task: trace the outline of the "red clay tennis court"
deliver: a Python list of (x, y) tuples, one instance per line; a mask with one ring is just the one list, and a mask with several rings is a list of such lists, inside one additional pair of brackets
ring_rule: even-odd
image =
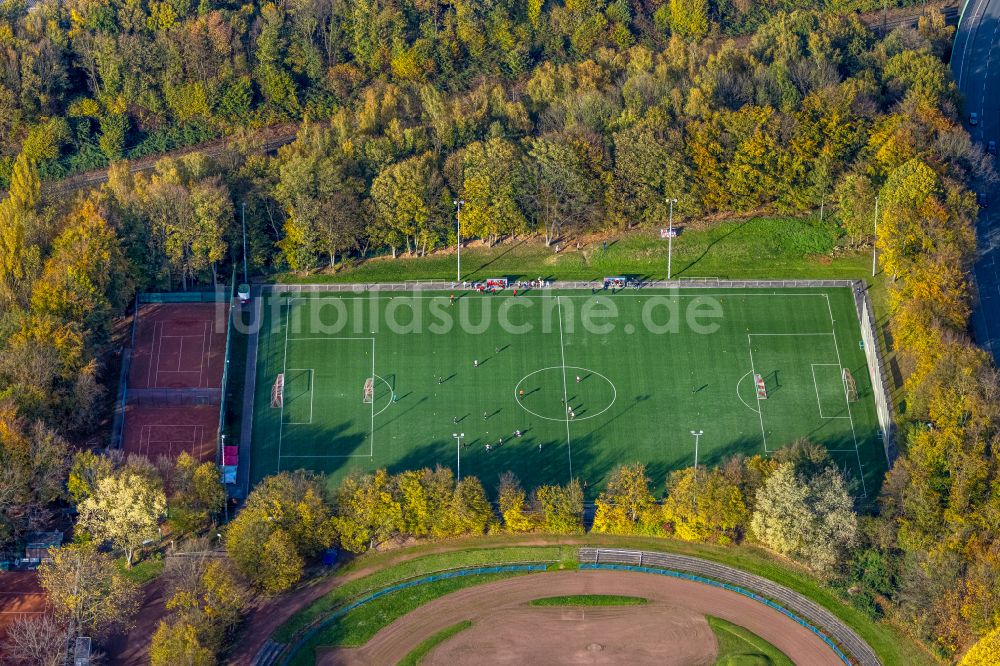
[(218, 429), (229, 310), (229, 303), (168, 303), (146, 304), (138, 309), (128, 373), (122, 444), (124, 451), (154, 458), (163, 455), (174, 458), (185, 450), (198, 459), (208, 461), (216, 459)]
[(211, 461), (216, 460), (219, 406), (151, 407), (128, 404), (126, 410), (123, 446), (125, 452), (139, 454), (154, 459), (162, 455), (174, 458), (183, 450), (200, 460)]
[(3, 645), (8, 627), (19, 619), (38, 616), (44, 612), (46, 604), (45, 594), (38, 582), (37, 574), (32, 571), (21, 571), (17, 572), (0, 572), (0, 663), (3, 663)]
[(221, 388), (228, 320), (228, 303), (202, 303), (198, 304), (150, 304), (140, 307), (136, 324), (128, 383), (129, 389), (186, 388)]

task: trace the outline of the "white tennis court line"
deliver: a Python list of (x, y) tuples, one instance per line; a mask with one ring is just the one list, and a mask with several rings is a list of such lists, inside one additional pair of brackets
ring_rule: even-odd
[[(310, 404), (309, 420), (304, 422), (288, 422), (284, 425), (310, 425), (313, 421), (313, 403), (315, 392), (315, 371), (311, 368), (291, 368), (286, 371), (289, 372), (309, 372), (309, 380)], [(287, 391), (288, 382), (286, 374), (286, 382), (285, 386)]]
[[(204, 369), (206, 354), (206, 347), (207, 341), (210, 335), (210, 322), (206, 321), (203, 323), (203, 327), (201, 345), (201, 353), (199, 359), (199, 376), (197, 386), (202, 388), (202, 384)], [(180, 368), (180, 360), (178, 365)]]
[[(153, 364), (153, 355), (151, 350), (150, 359), (151, 366), (150, 374), (147, 378), (147, 387), (158, 388), (158, 382), (160, 354), (162, 346), (162, 322), (154, 321), (153, 330), (153, 348), (156, 352), (155, 359), (155, 364)], [(153, 381), (151, 386), (149, 382), (151, 376)], [(155, 367), (155, 376), (153, 374)]]
[(815, 367), (819, 366), (828, 367), (837, 367), (839, 372), (843, 370), (839, 365), (831, 363), (811, 363), (811, 371), (816, 395), (819, 414), (822, 419), (846, 419), (850, 417), (846, 416), (827, 416), (823, 414), (820, 399), (817, 379), (815, 373)]
[(188, 449), (189, 453), (194, 453), (196, 444), (200, 441), (204, 441), (204, 426), (199, 424), (144, 424), (140, 431), (140, 437), (139, 450), (140, 454), (149, 457), (151, 444), (170, 443), (170, 454), (173, 454), (173, 443), (182, 443), (185, 441), (172, 438), (168, 439), (153, 439), (152, 428), (191, 428), (191, 440)]
[[(566, 374), (566, 370), (565, 349), (563, 335), (563, 313), (561, 307), (560, 295), (556, 297), (559, 316), (560, 346), (564, 392), (563, 408), (569, 410), (568, 399), (568, 392)], [(569, 479), (573, 480), (572, 455), (570, 429), (568, 414), (564, 414), (566, 427), (567, 449), (569, 464)]]
[[(200, 388), (204, 387), (205, 382), (206, 360), (211, 349), (212, 322), (208, 320), (202, 320), (203, 329), (200, 335), (191, 334), (167, 335), (163, 333), (165, 322), (154, 322), (154, 338), (157, 346), (155, 380), (151, 388), (171, 388), (160, 386), (158, 381), (160, 373), (171, 374), (187, 374), (194, 373), (195, 369), (187, 370), (181, 369), (181, 364), (183, 360), (183, 345), (185, 338), (199, 338), (202, 350), (197, 371), (199, 375), (196, 387)], [(161, 370), (162, 341), (165, 339), (179, 339), (179, 346), (176, 369), (172, 370)], [(156, 337), (156, 325), (159, 325), (159, 336)]]

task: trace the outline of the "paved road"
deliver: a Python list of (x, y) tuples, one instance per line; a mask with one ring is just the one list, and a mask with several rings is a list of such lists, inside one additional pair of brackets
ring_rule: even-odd
[[(956, 36), (952, 56), (952, 68), (965, 102), (963, 112), (967, 124), (970, 112), (976, 112), (981, 120), (977, 126), (967, 126), (974, 140), (984, 145), (991, 140), (1000, 142), (1000, 0), (967, 0)], [(977, 224), (979, 255), (974, 271), (979, 297), (973, 316), (973, 331), (976, 341), (991, 352), (995, 360), (1000, 360), (1000, 233), (997, 208), (1000, 204), (996, 186), (980, 186), (981, 193), (985, 196), (988, 206), (982, 211)]]

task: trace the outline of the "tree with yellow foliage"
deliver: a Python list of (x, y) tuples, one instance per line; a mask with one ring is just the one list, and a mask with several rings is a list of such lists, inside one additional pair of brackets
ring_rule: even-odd
[(112, 627), (127, 627), (134, 613), (138, 610), (139, 592), (138, 587), (120, 572), (110, 557), (87, 545), (71, 544), (51, 551), (51, 559), (42, 563), (38, 570), (40, 583), (47, 593), (48, 601), (55, 615), (69, 625), (72, 632), (87, 633), (100, 633)]
[(720, 469), (688, 468), (673, 472), (667, 482), (667, 492), (663, 505), (664, 520), (673, 525), (674, 533), (681, 539), (695, 541), (712, 539), (722, 543), (729, 543), (738, 536), (738, 530), (745, 527), (749, 515), (739, 488), (725, 478)]
[(596, 501), (593, 531), (615, 534), (656, 534), (661, 530), (659, 513), (656, 509), (655, 500), (649, 489), (650, 481), (646, 474), (644, 465), (640, 463), (629, 465), (621, 465), (613, 470), (604, 489)]
[(1000, 625), (981, 638), (963, 657), (959, 663), (959, 666), (995, 666), (1000, 663)]
[(79, 514), (78, 527), (101, 541), (109, 541), (116, 548), (124, 552), (127, 566), (131, 567), (136, 552), (145, 542), (157, 539), (159, 522), (166, 513), (166, 498), (160, 481), (127, 466), (120, 471), (99, 480), (92, 495), (78, 505)]
[(583, 493), (582, 488), (578, 480), (574, 479), (564, 486), (552, 485), (544, 485), (536, 488), (533, 495), (533, 505), (535, 512), (541, 516), (541, 526), (545, 531), (556, 534), (578, 534), (583, 532)]
[(214, 666), (217, 662), (216, 656), (210, 648), (202, 644), (197, 627), (182, 619), (172, 621), (161, 620), (156, 631), (152, 637), (149, 649), (149, 657), (151, 666), (173, 666), (177, 664), (183, 664), (187, 666)]
[(510, 532), (523, 532), (530, 531), (534, 526), (531, 517), (525, 513), (527, 504), (526, 493), (513, 473), (509, 471), (501, 474), (498, 492), (498, 502), (505, 529)]

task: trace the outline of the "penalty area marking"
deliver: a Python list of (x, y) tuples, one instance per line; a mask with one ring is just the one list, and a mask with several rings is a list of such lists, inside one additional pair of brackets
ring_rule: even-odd
[(754, 412), (759, 414), (761, 412), (759, 410), (754, 408), (743, 399), (740, 393), (740, 387), (744, 379), (752, 374), (752, 370), (741, 377), (737, 382), (736, 387), (736, 391), (738, 399), (749, 409)]
[(818, 383), (815, 373), (815, 367), (819, 366), (826, 367), (837, 367), (842, 373), (842, 369), (838, 364), (830, 363), (813, 363), (811, 366), (811, 372), (817, 399), (817, 404), (820, 417), (824, 419), (849, 419), (849, 416), (828, 416), (823, 413), (819, 392)]
[(377, 374), (373, 377), (386, 385), (389, 390), (389, 402), (379, 411), (374, 413), (374, 417), (378, 416), (388, 409), (392, 404), (392, 399), (394, 392), (391, 386), (387, 380)]
[[(306, 421), (289, 421), (284, 424), (288, 426), (295, 425), (311, 425), (313, 421), (313, 407), (315, 391), (314, 388), (314, 381), (315, 373), (313, 368), (293, 368), (285, 370), (288, 373), (301, 372), (308, 372), (308, 387), (310, 398), (310, 402), (309, 419)], [(284, 396), (282, 401), (284, 404)]]
[(608, 405), (602, 410), (593, 414), (574, 419), (574, 421), (581, 421), (597, 417), (609, 410), (615, 403), (617, 396), (617, 390), (613, 382), (601, 373), (590, 369), (578, 366), (558, 365), (544, 368), (531, 372), (520, 380), (514, 388), (514, 395), (518, 405), (527, 412), (541, 419), (558, 422), (568, 422), (571, 420), (567, 417), (559, 418), (554, 418), (540, 414), (526, 407), (520, 398), (518, 393), (521, 385), (532, 376), (550, 370), (559, 370), (563, 372), (568, 369), (578, 370), (583, 372), (592, 374), (605, 380), (612, 389), (613, 393), (612, 399)]

